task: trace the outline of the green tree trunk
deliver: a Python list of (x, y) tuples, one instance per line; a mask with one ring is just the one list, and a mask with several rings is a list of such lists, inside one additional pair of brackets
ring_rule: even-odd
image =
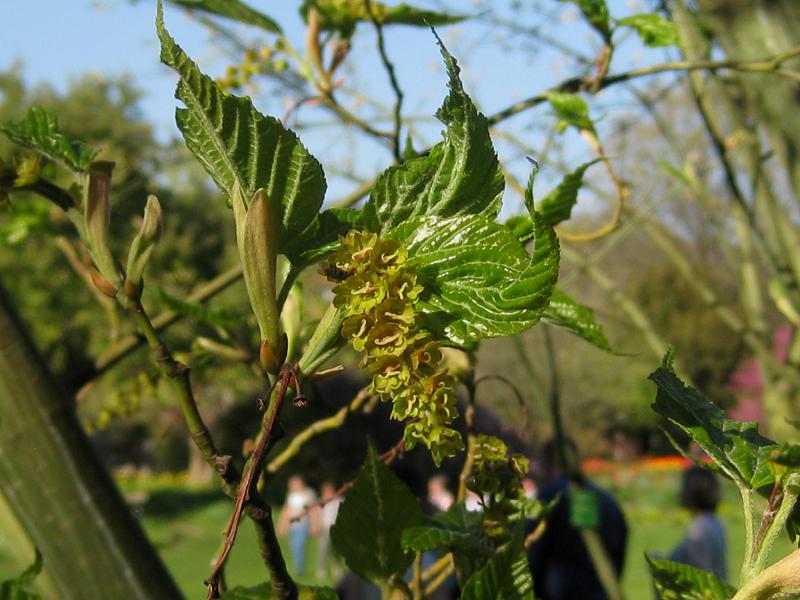
[(150, 600), (182, 598), (179, 590), (128, 508), (107, 471), (99, 460), (78, 422), (72, 400), (60, 392), (17, 315), (8, 296), (0, 284), (0, 490), (34, 544), (42, 552), (45, 567), (58, 593), (58, 599), (103, 600)]

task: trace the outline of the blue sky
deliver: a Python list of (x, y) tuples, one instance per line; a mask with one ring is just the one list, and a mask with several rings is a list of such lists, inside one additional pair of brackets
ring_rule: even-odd
[[(6, 4), (0, 24), (0, 70), (20, 62), (25, 79), (31, 83), (47, 82), (60, 90), (89, 71), (111, 77), (128, 74), (144, 92), (141, 109), (146, 118), (154, 124), (160, 140), (178, 135), (173, 118), (176, 101), (172, 98), (176, 77), (158, 61), (158, 46), (154, 28), (155, 2), (147, 0), (132, 3), (127, 0), (28, 0)], [(555, 50), (528, 51), (485, 25), (469, 22), (440, 29), (440, 34), (462, 64), (465, 84), (483, 111), (490, 113), (514, 101), (534, 94), (572, 74), (568, 61)], [(423, 28), (387, 27), (387, 44), (407, 96), (405, 107), (408, 114), (426, 116), (433, 114), (445, 93), (445, 80), (440, 58), (431, 33)], [(300, 135), (324, 163), (328, 160), (345, 169), (356, 162), (355, 170), (366, 177), (389, 164), (390, 154), (365, 141), (352, 141), (338, 129), (324, 126), (330, 118), (306, 113), (303, 117), (319, 125)], [(168, 5), (166, 13), (167, 24), (174, 37), (209, 74), (219, 75), (227, 62), (203, 26), (180, 10)], [(366, 26), (356, 36), (353, 71), (344, 71), (347, 85), (383, 101), (391, 101), (386, 76), (376, 56), (374, 31)], [(598, 40), (577, 17), (573, 6), (544, 0), (535, 0), (545, 11), (556, 11), (559, 16), (550, 34), (589, 54)], [(304, 27), (297, 11), (298, 1), (251, 0), (251, 5), (276, 19), (295, 43), (302, 48)], [(510, 122), (513, 131), (535, 145), (543, 139), (533, 113)], [(643, 52), (638, 42), (632, 51), (624, 48), (616, 57), (613, 71), (652, 60), (653, 52)], [(253, 99), (260, 110), (281, 116), (284, 101), (265, 89)], [(422, 124), (420, 130), (427, 143), (436, 141), (440, 127), (436, 123)], [(610, 2), (613, 16), (631, 14), (631, 0)], [(347, 192), (348, 184), (330, 176), (333, 192)], [(477, 2), (450, 2), (465, 12), (475, 12)], [(244, 26), (238, 30), (245, 39), (257, 39), (260, 33)], [(598, 100), (613, 103), (626, 101), (618, 95), (608, 94)], [(420, 0), (417, 4), (430, 7), (433, 3)], [(532, 14), (525, 16), (534, 23), (538, 17)], [(538, 118), (546, 114), (546, 109), (538, 109)], [(510, 158), (522, 162), (522, 154)]]

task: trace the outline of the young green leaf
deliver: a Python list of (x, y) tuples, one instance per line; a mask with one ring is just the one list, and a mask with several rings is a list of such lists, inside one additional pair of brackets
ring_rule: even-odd
[(720, 580), (713, 574), (691, 566), (663, 559), (656, 559), (646, 554), (648, 563), (654, 582), (658, 600), (728, 600), (735, 595), (736, 589), (727, 583)]
[(185, 8), (223, 17), (260, 28), (273, 33), (281, 33), (281, 29), (277, 22), (266, 15), (254, 9), (240, 0), (169, 0), (169, 2)]
[(383, 25), (398, 24), (425, 27), (444, 25), (460, 22), (467, 17), (416, 8), (404, 3), (391, 6), (371, 0), (369, 11), (364, 0), (305, 0), (300, 8), (302, 16), (307, 19), (308, 10), (315, 8), (320, 18), (320, 25), (322, 30), (336, 30), (342, 32), (346, 35), (351, 35), (358, 22), (372, 22), (371, 12), (377, 22)]
[(453, 504), (446, 512), (438, 514), (426, 525), (408, 528), (403, 532), (402, 543), (404, 548), (416, 551), (425, 551), (443, 548), (455, 548), (467, 551), (486, 553), (491, 550), (488, 539), (482, 529), (482, 516), (480, 512), (472, 512), (467, 510), (463, 502)]
[(573, 171), (566, 174), (556, 188), (551, 191), (545, 198), (538, 203), (537, 211), (546, 224), (553, 226), (570, 219), (572, 210), (577, 201), (578, 194), (583, 182), (583, 176), (587, 169), (602, 159), (596, 159), (581, 165)]
[(577, 5), (580, 9), (584, 16), (594, 29), (600, 33), (606, 41), (611, 39), (611, 32), (609, 12), (605, 0), (560, 0), (563, 2), (571, 2)]
[(161, 44), (161, 60), (181, 75), (175, 94), (187, 107), (176, 109), (176, 119), (188, 147), (229, 199), (236, 193), (240, 193), (246, 207), (257, 190), (263, 187), (271, 201), (273, 213), (278, 217), (278, 250), (282, 253), (297, 252), (314, 233), (318, 225), (317, 216), (325, 194), (326, 184), (322, 167), (300, 142), (295, 134), (274, 118), (260, 114), (248, 99), (225, 94), (213, 80), (201, 72), (196, 65), (175, 42), (164, 26), (162, 6), (158, 2), (157, 29)]
[(17, 122), (9, 122), (3, 125), (0, 130), (14, 142), (30, 148), (44, 155), (53, 160), (63, 164), (75, 172), (84, 173), (99, 152), (80, 141), (72, 138), (60, 131), (57, 117), (53, 114), (38, 106), (30, 108), (24, 118)]
[(527, 556), (521, 544), (512, 543), (489, 561), (486, 566), (472, 574), (464, 586), (461, 600), (534, 600), (533, 583)]
[(0, 600), (38, 600), (42, 597), (30, 588), (35, 578), (41, 573), (43, 565), (43, 558), (37, 547), (35, 551), (34, 562), (22, 573), (17, 577), (0, 582)]
[(377, 456), (374, 449), (370, 447), (366, 460), (351, 488), (346, 494), (335, 523), (331, 530), (331, 539), (336, 550), (344, 559), (351, 570), (369, 580), (387, 580), (394, 574), (403, 574), (413, 560), (413, 554), (401, 546), (402, 533), (405, 529), (423, 524), (425, 519), (414, 495)]
[(550, 303), (543, 315), (542, 319), (549, 323), (566, 329), (597, 347), (610, 352), (613, 351), (601, 327), (595, 320), (594, 312), (588, 307), (577, 302), (561, 290), (557, 289), (553, 293)]
[(504, 178), (490, 138), (487, 120), (476, 108), (464, 90), (459, 77), (459, 69), (455, 60), (437, 37), (448, 73), (450, 92), (436, 116), (447, 126), (443, 141), (433, 147), (427, 155), (407, 160), (384, 171), (379, 177), (364, 210), (365, 219), (370, 228), (384, 233), (410, 219), (425, 216), (449, 217), (470, 214), (479, 214), (492, 219), (499, 213), (504, 185)]
[(571, 93), (551, 91), (545, 94), (559, 119), (558, 130), (563, 131), (568, 126), (573, 126), (580, 130), (595, 131), (594, 124), (589, 115), (589, 107), (585, 100), (579, 96)]
[(409, 263), (416, 269), (430, 293), (418, 303), (425, 316), (426, 328), (453, 345), (470, 349), (479, 339), (517, 334), (536, 324), (549, 304), (558, 275), (559, 259), (558, 241), (552, 228), (541, 222), (537, 222), (533, 256), (529, 255), (507, 227), (480, 215), (470, 215), (449, 218), (421, 217), (408, 221), (392, 231), (389, 236), (403, 242), (409, 250)]
[(652, 406), (653, 410), (675, 424), (704, 450), (720, 470), (738, 485), (750, 489), (757, 489), (773, 483), (774, 479), (768, 455), (763, 451), (775, 444), (757, 432), (757, 423), (734, 421), (726, 418), (724, 412), (691, 387), (685, 385), (675, 374), (672, 368), (670, 352), (665, 359), (664, 364), (648, 377), (658, 386), (656, 398)]
[(660, 47), (678, 45), (679, 41), (677, 29), (673, 22), (657, 14), (639, 14), (616, 20), (618, 24), (632, 28), (636, 31), (644, 43), (650, 47)]
[(318, 218), (319, 226), (315, 233), (302, 248), (297, 248), (289, 256), (290, 260), (297, 265), (302, 266), (319, 260), (332, 251), (337, 247), (339, 235), (344, 235), (352, 228), (358, 225), (361, 217), (360, 211), (352, 208), (332, 208), (321, 212)]

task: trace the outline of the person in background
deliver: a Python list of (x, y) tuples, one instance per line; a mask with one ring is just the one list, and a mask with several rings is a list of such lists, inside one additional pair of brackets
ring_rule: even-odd
[(305, 559), (306, 547), (309, 534), (316, 536), (318, 529), (318, 510), (307, 510), (316, 503), (316, 496), (312, 489), (308, 487), (302, 477), (293, 474), (288, 481), (288, 490), (284, 506), (278, 524), (278, 534), (282, 536), (289, 535), (290, 549), (294, 563), (295, 570), (301, 577), (305, 572)]
[[(586, 514), (587, 502), (596, 522), (591, 529), (597, 532), (605, 552), (601, 559), (609, 563), (617, 578), (616, 586), (623, 570), (628, 534), (628, 527), (620, 506), (611, 495), (588, 481), (581, 473), (577, 448), (571, 440), (564, 441), (564, 458), (560, 457), (557, 443), (554, 439), (545, 443), (541, 450), (540, 463), (541, 484), (536, 497), (544, 503), (560, 498), (547, 519), (543, 534), (527, 549), (537, 600), (609, 600), (591, 557), (585, 546), (581, 529), (584, 525), (578, 525), (580, 509), (573, 512), (573, 508), (580, 508)], [(530, 532), (537, 528), (538, 522), (530, 521), (526, 529)]]
[(536, 484), (533, 479), (529, 477), (525, 477), (521, 482), (525, 499), (531, 500), (537, 498), (537, 488)]
[[(318, 554), (318, 576), (321, 580), (326, 577), (331, 566), (330, 547), (331, 542), (330, 537), (330, 530), (336, 520), (340, 506), (343, 501), (341, 497), (336, 495), (336, 488), (333, 483), (329, 481), (324, 481), (321, 486), (320, 491), (321, 500), (325, 503), (319, 508), (319, 531)], [(336, 565), (333, 564), (334, 576), (338, 576)]]
[(431, 477), (428, 482), (428, 500), (433, 507), (440, 511), (447, 511), (454, 502), (454, 496), (447, 488), (447, 477), (443, 474), (438, 474)]
[(682, 563), (714, 573), (722, 581), (727, 580), (726, 544), (724, 527), (716, 515), (716, 510), (720, 496), (720, 488), (717, 478), (710, 470), (697, 466), (686, 469), (683, 474), (680, 496), (681, 505), (692, 513), (693, 518), (682, 541), (667, 557), (671, 560)]

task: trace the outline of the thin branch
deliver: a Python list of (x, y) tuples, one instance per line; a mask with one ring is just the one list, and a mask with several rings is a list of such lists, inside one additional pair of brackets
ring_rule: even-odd
[(467, 491), (466, 483), (472, 473), (475, 457), (475, 452), (477, 436), (475, 426), (475, 413), (476, 391), (477, 382), (474, 378), (473, 372), (471, 379), (464, 382), (468, 392), (467, 405), (464, 414), (467, 436), (467, 449), (464, 463), (459, 476), (459, 486), (456, 500), (459, 502), (465, 500)]
[(764, 60), (748, 61), (727, 59), (723, 60), (692, 60), (670, 61), (604, 77), (600, 81), (590, 77), (577, 77), (566, 80), (542, 93), (518, 102), (492, 115), (488, 120), (491, 126), (547, 101), (547, 93), (555, 91), (573, 93), (589, 89), (594, 83), (597, 91), (615, 84), (643, 77), (666, 72), (727, 69), (745, 72), (774, 72), (786, 76), (785, 70), (780, 68), (786, 62), (800, 55), (800, 46)]
[[(136, 349), (144, 340), (143, 335), (130, 335), (120, 340), (98, 356), (94, 364), (94, 370), (83, 383), (100, 375), (112, 367)], [(187, 296), (187, 301), (193, 303), (204, 302), (223, 291), (240, 279), (242, 273), (241, 266), (237, 265), (204, 284), (198, 287)], [(160, 332), (185, 316), (175, 311), (167, 311), (152, 319), (151, 324), (155, 332)]]
[(400, 161), (402, 157), (402, 153), (400, 145), (400, 139), (402, 123), (402, 106), (404, 95), (397, 79), (394, 66), (389, 57), (385, 47), (385, 43), (382, 26), (373, 11), (371, 0), (364, 0), (364, 4), (367, 12), (376, 30), (378, 47), (381, 59), (390, 81), (391, 86), (395, 94), (396, 99), (393, 112), (394, 121), (393, 142), (393, 151), (395, 160)]
[(283, 451), (267, 464), (265, 469), (267, 473), (273, 473), (277, 471), (297, 454), (304, 444), (314, 437), (325, 431), (337, 428), (343, 424), (348, 415), (358, 410), (370, 396), (369, 388), (362, 388), (350, 403), (340, 408), (337, 412), (330, 416), (316, 421), (312, 423), (302, 431), (295, 435)]
[[(225, 544), (214, 564), (211, 574), (207, 580), (209, 600), (219, 597), (219, 582), (227, 558), (234, 544), (243, 512), (250, 499), (258, 480), (262, 465), (279, 412), (290, 384), (294, 383), (298, 395), (299, 387), (296, 366), (285, 364), (270, 389), (268, 404), (262, 419), (261, 431), (256, 446), (245, 467), (244, 473), (238, 488), (235, 505), (226, 532)], [(282, 597), (292, 598), (297, 596), (297, 588), (286, 571), (283, 583), (287, 588)]]

